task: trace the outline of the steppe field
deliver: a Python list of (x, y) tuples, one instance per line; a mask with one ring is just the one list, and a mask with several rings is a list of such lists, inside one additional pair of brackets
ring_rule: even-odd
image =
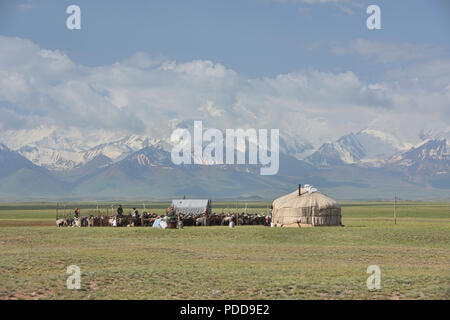
[[(181, 230), (144, 227), (119, 228), (107, 227), (79, 228), (56, 228), (55, 223), (55, 203), (0, 203), (0, 299), (450, 299), (450, 203), (400, 202), (397, 208), (397, 225), (393, 224), (393, 202), (343, 202), (342, 207), (343, 227), (324, 227), (293, 229), (256, 226), (239, 226), (233, 229), (226, 227), (186, 227)], [(365, 283), (369, 276), (366, 272), (369, 265), (378, 265), (381, 270), (381, 290), (369, 291)], [(66, 268), (75, 264), (81, 268), (81, 290), (68, 290)], [(213, 212), (233, 212), (236, 206), (235, 202), (213, 202)], [(95, 212), (96, 203), (68, 203), (66, 208), (80, 207), (83, 215)], [(253, 202), (248, 204), (248, 212), (268, 214), (267, 203)], [(149, 212), (163, 213), (170, 203), (150, 203), (145, 203)], [(123, 203), (127, 214), (134, 203)], [(112, 204), (100, 203), (102, 210)], [(136, 204), (141, 212), (143, 204)]]

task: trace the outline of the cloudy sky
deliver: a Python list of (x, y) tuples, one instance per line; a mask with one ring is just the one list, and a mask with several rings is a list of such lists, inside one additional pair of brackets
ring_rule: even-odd
[[(251, 127), (260, 128), (279, 128), (281, 135), (311, 142), (316, 146), (346, 134), (368, 128), (387, 132), (406, 142), (416, 143), (421, 132), (450, 131), (450, 3), (444, 0), (424, 1), (284, 0), (252, 0), (230, 1), (199, 0), (185, 1), (75, 1), (49, 0), (33, 1), (5, 0), (0, 2), (0, 139), (22, 136), (35, 140), (55, 130), (69, 136), (104, 140), (132, 133), (165, 138), (178, 126), (192, 125), (194, 120), (205, 120), (205, 126), (221, 128)], [(66, 9), (71, 3), (81, 6), (81, 30), (67, 30), (66, 25)], [(368, 30), (366, 26), (368, 4), (378, 4), (381, 8), (381, 30)]]

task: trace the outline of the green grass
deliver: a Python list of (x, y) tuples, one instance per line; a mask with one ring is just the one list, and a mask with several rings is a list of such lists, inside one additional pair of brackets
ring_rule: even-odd
[[(54, 228), (55, 213), (52, 204), (0, 204), (0, 298), (9, 299), (21, 298), (66, 299), (266, 299), (450, 299), (450, 203), (403, 202), (398, 205), (398, 225), (392, 223), (392, 203), (381, 202), (343, 203), (343, 227), (327, 227), (292, 229), (243, 226), (232, 229), (225, 227), (187, 227), (182, 230), (161, 230), (150, 228)], [(81, 290), (67, 290), (65, 269), (72, 264), (78, 265), (82, 270)], [(381, 269), (381, 290), (369, 291), (366, 286), (366, 270), (369, 265), (378, 265)], [(265, 212), (267, 203), (252, 204), (252, 212)], [(217, 212), (217, 207), (235, 207), (235, 203), (213, 203)], [(94, 204), (82, 204), (82, 213), (93, 209)], [(164, 210), (165, 203), (153, 203), (155, 210)], [(132, 204), (124, 203), (126, 213)]]

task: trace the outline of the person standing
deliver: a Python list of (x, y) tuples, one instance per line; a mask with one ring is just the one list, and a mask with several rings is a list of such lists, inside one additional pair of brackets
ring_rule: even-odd
[(123, 210), (122, 205), (119, 205), (118, 209), (117, 210), (117, 215), (118, 217), (122, 217), (123, 213)]
[(75, 218), (79, 218), (80, 216), (80, 212), (79, 208), (75, 208), (74, 215)]

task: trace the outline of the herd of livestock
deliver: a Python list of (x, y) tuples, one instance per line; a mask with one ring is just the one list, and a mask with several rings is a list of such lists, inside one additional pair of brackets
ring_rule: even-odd
[(57, 227), (98, 227), (102, 226), (125, 227), (146, 226), (150, 227), (154, 226), (155, 220), (168, 222), (168, 228), (174, 228), (184, 226), (227, 226), (232, 222), (236, 225), (266, 225), (268, 223), (268, 217), (260, 214), (250, 214), (242, 213), (238, 214), (232, 213), (224, 214), (226, 213), (218, 214), (214, 213), (208, 214), (179, 214), (172, 216), (169, 214), (160, 216), (155, 213), (144, 212), (143, 214), (135, 216), (131, 214), (119, 216), (118, 215), (110, 216), (101, 214), (95, 215), (91, 215), (84, 217), (69, 217), (57, 218), (56, 223)]

